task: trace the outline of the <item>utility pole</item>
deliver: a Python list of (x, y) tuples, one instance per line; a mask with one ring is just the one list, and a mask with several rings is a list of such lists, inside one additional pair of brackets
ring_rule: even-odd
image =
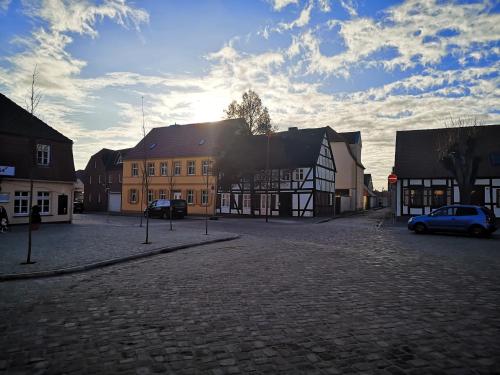
[(209, 174), (211, 161), (209, 158), (207, 161), (206, 180), (206, 195), (207, 199), (205, 203), (205, 235), (208, 235), (208, 213), (209, 193)]
[[(146, 195), (146, 201), (147, 205), (146, 212), (146, 235), (144, 244), (150, 244), (149, 239), (149, 180), (149, 171), (147, 159), (147, 147), (144, 142), (146, 137), (145, 127), (144, 114), (144, 98), (142, 95), (141, 99), (142, 109), (142, 121), (143, 143), (143, 159), (144, 157), (143, 166), (143, 172), (144, 184), (145, 182), (144, 188)], [(143, 193), (144, 195), (144, 190)]]

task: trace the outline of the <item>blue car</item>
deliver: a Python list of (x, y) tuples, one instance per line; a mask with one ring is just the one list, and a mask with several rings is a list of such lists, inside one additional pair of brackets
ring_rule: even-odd
[(478, 237), (488, 235), (494, 232), (497, 228), (495, 224), (495, 216), (493, 212), (485, 207), (469, 205), (452, 205), (450, 206), (444, 206), (426, 215), (411, 217), (408, 221), (408, 229), (420, 234), (427, 232), (439, 231), (466, 232)]

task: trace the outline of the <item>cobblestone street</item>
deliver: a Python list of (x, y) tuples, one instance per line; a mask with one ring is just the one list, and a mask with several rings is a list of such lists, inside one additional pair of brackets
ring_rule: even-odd
[[(147, 374), (152, 373), (199, 374), (275, 373), (334, 374), (366, 373), (385, 374), (475, 374), (500, 373), (500, 240), (497, 234), (492, 239), (478, 239), (462, 236), (434, 235), (418, 236), (399, 226), (377, 228), (378, 216), (371, 214), (321, 223), (271, 220), (269, 224), (253, 219), (225, 219), (210, 223), (211, 230), (242, 234), (239, 240), (188, 249), (85, 273), (55, 278), (0, 283), (0, 371), (7, 373), (76, 373), (80, 374), (107, 373)], [(193, 220), (177, 224), (187, 230), (204, 225), (202, 221)]]

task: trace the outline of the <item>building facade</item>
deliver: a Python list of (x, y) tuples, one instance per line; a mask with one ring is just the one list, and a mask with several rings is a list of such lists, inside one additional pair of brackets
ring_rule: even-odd
[(84, 206), (86, 211), (100, 211), (121, 212), (122, 196), (123, 158), (130, 149), (112, 150), (104, 148), (92, 156), (86, 166), (84, 176), (84, 188), (85, 192), (84, 199)]
[[(124, 159), (123, 166), (122, 211), (128, 213), (138, 213), (144, 211), (147, 204), (157, 199), (183, 199), (187, 201), (188, 207), (188, 214), (214, 214), (215, 206), (216, 179), (213, 172), (216, 156), (224, 146), (224, 139), (243, 126), (243, 120), (238, 119), (207, 123), (203, 123), (183, 125), (174, 125), (152, 129), (141, 142), (128, 153)], [(142, 180), (144, 175), (148, 175), (148, 188), (146, 193)]]
[(39, 205), (43, 223), (50, 222), (72, 222), (72, 209), (75, 175), (72, 147), (72, 141), (0, 93), (0, 205), (6, 208), (10, 224), (25, 224), (29, 222), (30, 180), (33, 180), (33, 190), (32, 205)]
[[(421, 215), (430, 213), (431, 211), (444, 205), (461, 203), (459, 188), (456, 180), (451, 172), (445, 168), (439, 157), (440, 142), (448, 137), (451, 132), (457, 132), (457, 128), (418, 130), (410, 131), (398, 131), (396, 137), (396, 150), (394, 171), (398, 177), (398, 181), (395, 187), (395, 212), (397, 216)], [(476, 153), (478, 157), (477, 176), (471, 196), (472, 204), (484, 206), (494, 211), (496, 216), (500, 216), (500, 125), (477, 126)]]
[(355, 211), (363, 209), (364, 199), (364, 172), (365, 168), (361, 162), (362, 146), (361, 135), (360, 131), (339, 133), (328, 127), (330, 143), (335, 159), (337, 170), (336, 180), (337, 212), (350, 211)]
[(287, 132), (281, 132), (271, 135), (249, 136), (231, 150), (226, 157), (230, 161), (222, 166), (219, 174), (224, 175), (229, 168), (238, 171), (236, 180), (223, 183), (222, 178), (218, 190), (217, 213), (238, 215), (299, 217), (330, 216), (334, 215), (335, 193), (335, 164), (326, 128), (306, 129), (289, 128)]

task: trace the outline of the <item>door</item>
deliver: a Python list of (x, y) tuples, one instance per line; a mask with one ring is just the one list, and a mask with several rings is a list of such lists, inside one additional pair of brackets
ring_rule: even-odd
[(457, 207), (455, 215), (455, 229), (460, 230), (466, 230), (476, 221), (478, 217), (478, 213), (475, 207)]
[(454, 214), (455, 208), (449, 207), (446, 207), (439, 209), (430, 214), (431, 219), (427, 221), (428, 227), (435, 230), (450, 230), (454, 229), (455, 225), (455, 218)]
[(68, 195), (62, 194), (64, 195), (58, 195), (58, 215), (64, 215), (68, 214)]
[(109, 195), (108, 204), (108, 211), (113, 212), (120, 212), (121, 210), (121, 193), (111, 193), (110, 191)]
[(288, 217), (292, 216), (292, 193), (280, 193), (279, 196), (279, 215), (282, 216), (288, 216)]

